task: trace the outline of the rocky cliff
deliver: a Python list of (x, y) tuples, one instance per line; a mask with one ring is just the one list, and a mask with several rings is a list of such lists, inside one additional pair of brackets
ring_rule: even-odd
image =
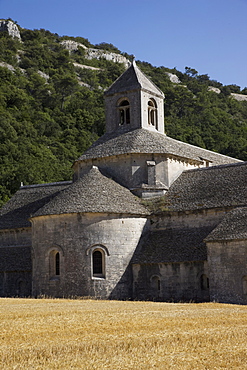
[(7, 20), (1, 19), (0, 22), (0, 31), (7, 31), (9, 35), (13, 37), (18, 37), (16, 38), (21, 39), (20, 33), (18, 28), (16, 24), (12, 21), (11, 20)]
[(71, 40), (65, 40), (61, 42), (62, 46), (71, 52), (76, 51), (77, 51), (79, 47), (83, 48), (85, 51), (85, 58), (90, 59), (88, 60), (95, 59), (101, 59), (101, 58), (112, 61), (116, 63), (122, 63), (124, 64), (126, 68), (130, 65), (130, 61), (125, 57), (123, 55), (103, 50), (102, 49), (88, 48), (84, 45), (78, 42)]

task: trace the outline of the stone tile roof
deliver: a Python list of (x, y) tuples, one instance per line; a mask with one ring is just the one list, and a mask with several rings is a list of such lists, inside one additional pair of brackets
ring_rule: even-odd
[(93, 144), (78, 160), (79, 161), (89, 159), (96, 159), (102, 157), (107, 157), (117, 155), (132, 153), (144, 153), (169, 154), (178, 157), (185, 158), (197, 161), (207, 160), (215, 164), (220, 164), (236, 162), (240, 162), (239, 160), (204, 149), (173, 139), (161, 133), (141, 128), (142, 129), (135, 129), (124, 133), (122, 126), (115, 133), (106, 133)]
[(0, 250), (1, 255), (0, 262), (0, 271), (31, 271), (32, 269), (31, 247), (14, 247), (10, 246), (12, 247), (1, 247)]
[(167, 207), (171, 210), (179, 211), (205, 209), (211, 208), (243, 206), (247, 204), (247, 162), (242, 162), (240, 163), (190, 170), (183, 172), (175, 182), (171, 186), (166, 195)]
[(221, 223), (212, 231), (206, 239), (207, 243), (209, 241), (236, 240), (240, 240), (247, 239), (247, 207), (243, 207), (241, 208), (237, 208), (228, 213)]
[(64, 214), (69, 213), (85, 212), (126, 214), (143, 215), (149, 214), (146, 208), (141, 204), (141, 200), (135, 196), (127, 189), (123, 187), (111, 179), (101, 174), (97, 167), (93, 167), (86, 174), (63, 191), (62, 191), (53, 199), (36, 212), (33, 217), (44, 215)]
[(156, 230), (147, 234), (143, 241), (141, 239), (141, 246), (135, 254), (131, 263), (165, 263), (174, 262), (197, 261), (203, 261), (207, 259), (206, 245), (203, 241), (212, 230), (213, 227), (203, 227), (199, 228), (178, 228), (162, 230)]
[(156, 94), (161, 97), (165, 97), (163, 93), (136, 65), (135, 60), (131, 65), (105, 92), (105, 96), (111, 95), (122, 92), (134, 90), (139, 89), (143, 89)]
[(31, 214), (35, 212), (46, 203), (60, 191), (70, 184), (72, 182), (61, 182), (59, 183), (55, 183), (39, 185), (24, 186), (19, 189), (16, 193), (0, 210), (0, 229), (8, 229), (25, 227), (29, 227), (32, 225), (28, 220)]

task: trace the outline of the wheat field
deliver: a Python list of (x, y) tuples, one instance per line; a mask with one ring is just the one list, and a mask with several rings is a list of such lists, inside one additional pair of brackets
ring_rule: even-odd
[(193, 304), (182, 304), (147, 302), (134, 302), (83, 300), (49, 299), (29, 299), (1, 298), (0, 303), (0, 369), (113, 369), (247, 369), (247, 306), (227, 305), (213, 303)]

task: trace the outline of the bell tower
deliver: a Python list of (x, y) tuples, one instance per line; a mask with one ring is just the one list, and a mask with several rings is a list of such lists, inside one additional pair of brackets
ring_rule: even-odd
[(131, 65), (110, 87), (105, 93), (106, 119), (106, 132), (109, 133), (119, 130), (128, 131), (139, 128), (142, 128), (161, 133), (164, 133), (164, 94), (136, 65), (135, 60)]

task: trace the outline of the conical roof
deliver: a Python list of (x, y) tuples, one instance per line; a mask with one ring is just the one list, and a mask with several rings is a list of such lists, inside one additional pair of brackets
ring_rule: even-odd
[(139, 89), (145, 90), (150, 92), (163, 98), (164, 96), (163, 92), (139, 69), (134, 60), (129, 68), (111, 85), (109, 89), (105, 91), (105, 96), (112, 95), (122, 92)]
[(145, 207), (141, 203), (140, 199), (132, 194), (129, 190), (123, 187), (111, 179), (101, 174), (101, 173), (97, 167), (93, 166), (86, 174), (63, 191), (62, 191), (48, 203), (37, 211), (32, 217), (47, 215), (54, 215), (72, 213), (112, 213), (123, 214), (146, 215), (149, 213)]

